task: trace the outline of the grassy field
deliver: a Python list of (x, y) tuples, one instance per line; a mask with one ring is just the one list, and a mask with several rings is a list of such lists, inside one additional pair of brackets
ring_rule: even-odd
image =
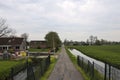
[(50, 50), (48, 49), (36, 49), (30, 48), (29, 51), (32, 52), (48, 52)]
[(105, 45), (103, 46), (71, 46), (71, 48), (74, 48), (89, 56), (102, 61), (107, 63), (120, 69), (120, 45)]

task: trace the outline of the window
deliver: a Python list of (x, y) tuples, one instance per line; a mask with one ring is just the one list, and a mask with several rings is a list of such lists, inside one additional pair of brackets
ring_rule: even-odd
[(2, 50), (2, 47), (0, 47), (0, 50)]
[(3, 47), (3, 50), (7, 50), (7, 47)]
[(16, 46), (16, 49), (20, 49), (20, 47), (18, 46)]

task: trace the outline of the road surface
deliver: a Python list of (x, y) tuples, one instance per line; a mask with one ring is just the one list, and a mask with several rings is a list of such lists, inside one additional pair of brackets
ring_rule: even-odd
[(69, 58), (69, 57), (66, 52), (64, 47), (62, 47), (62, 50), (60, 54), (59, 55), (58, 60), (54, 68), (54, 69), (48, 79), (49, 80), (84, 80), (82, 76), (81, 77), (81, 73), (78, 72), (76, 68), (75, 68), (73, 64)]

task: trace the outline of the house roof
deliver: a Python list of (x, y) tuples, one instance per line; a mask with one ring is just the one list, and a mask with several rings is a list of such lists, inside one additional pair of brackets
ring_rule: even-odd
[(41, 40), (33, 40), (35, 41), (30, 41), (30, 43), (35, 43), (33, 42), (40, 43), (46, 43), (48, 41), (43, 40), (39, 41)]
[(4, 37), (0, 38), (0, 45), (18, 45), (22, 44), (23, 40), (23, 38), (17, 37)]
[(48, 42), (46, 41), (40, 40), (42, 41), (38, 40), (33, 40), (35, 41), (30, 41), (30, 45), (34, 45), (45, 44)]

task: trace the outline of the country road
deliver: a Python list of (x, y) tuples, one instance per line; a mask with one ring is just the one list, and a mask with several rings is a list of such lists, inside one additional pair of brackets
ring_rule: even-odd
[(67, 53), (66, 52), (64, 47), (62, 47), (62, 50), (60, 54), (59, 55), (58, 60), (54, 68), (54, 69), (48, 79), (49, 80), (84, 80), (82, 76), (81, 77), (81, 73), (78, 72), (76, 68), (75, 68), (73, 64), (69, 58)]

